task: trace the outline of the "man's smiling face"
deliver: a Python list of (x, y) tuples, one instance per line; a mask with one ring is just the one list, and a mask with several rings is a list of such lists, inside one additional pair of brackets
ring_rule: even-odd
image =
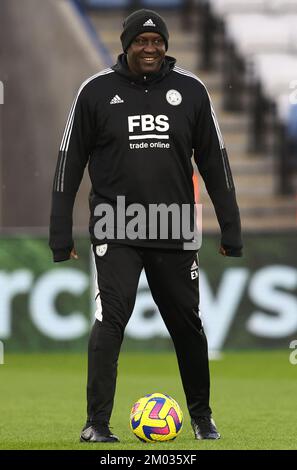
[(142, 74), (158, 72), (160, 69), (165, 56), (166, 50), (165, 42), (163, 38), (160, 34), (148, 32), (147, 33), (143, 33), (134, 38), (127, 51), (127, 57), (128, 65), (133, 74)]

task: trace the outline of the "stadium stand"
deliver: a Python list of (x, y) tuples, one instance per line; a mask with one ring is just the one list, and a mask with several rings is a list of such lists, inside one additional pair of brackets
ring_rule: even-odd
[[(2, 174), (0, 204), (0, 225), (3, 231), (13, 229), (22, 231), (27, 229), (46, 233), (49, 219), (51, 190), (58, 150), (69, 108), (77, 90), (83, 80), (105, 66), (89, 38), (68, 0), (47, 0), (43, 2), (36, 0), (27, 0), (23, 2), (16, 0), (1, 0), (1, 11), (0, 43), (7, 46), (0, 49), (0, 79), (4, 84), (5, 104), (0, 106), (2, 120), (1, 125), (2, 150), (0, 172)], [(88, 211), (85, 203), (89, 189), (87, 176), (81, 189), (82, 197), (77, 199), (76, 222), (81, 226), (88, 227)]]
[[(197, 74), (201, 80), (205, 82), (210, 93), (219, 119), (228, 150), (237, 190), (244, 228), (251, 230), (293, 228), (296, 224), (296, 201), (292, 198), (278, 194), (279, 180), (278, 176), (281, 172), (279, 161), (274, 158), (275, 145), (279, 145), (271, 134), (271, 128), (278, 125), (268, 112), (263, 126), (263, 145), (253, 145), (253, 141), (260, 142), (259, 136), (253, 137), (255, 127), (258, 135), (262, 126), (255, 126), (255, 116), (259, 118), (262, 125), (262, 110), (257, 114), (259, 103), (269, 109), (273, 106), (268, 97), (259, 92), (259, 78), (256, 79), (247, 59), (243, 54), (239, 54), (232, 38), (228, 35), (224, 17), (214, 14), (211, 2), (198, 1), (192, 15), (194, 29), (184, 29), (178, 10), (160, 10), (168, 23), (172, 40), (168, 53), (176, 57), (180, 66), (190, 70)], [(124, 10), (108, 11), (94, 8), (88, 13), (97, 32), (109, 50), (114, 60), (121, 49), (118, 29), (125, 15)], [(217, 224), (213, 209), (203, 185), (200, 180), (200, 200), (203, 204), (203, 225), (205, 230), (217, 230)], [(246, 14), (255, 14), (250, 4)], [(240, 2), (233, 1), (233, 7)], [(281, 131), (277, 127), (277, 135)], [(230, 77), (231, 70), (235, 73)], [(228, 98), (231, 104), (228, 108)]]
[[(205, 11), (220, 28), (223, 40), (218, 48), (213, 40), (213, 47), (206, 52), (213, 55), (220, 53), (224, 77), (224, 109), (231, 111), (249, 110), (250, 117), (249, 150), (255, 152), (267, 152), (277, 159), (275, 168), (277, 179), (276, 190), (280, 193), (289, 193), (294, 194), (296, 190), (296, 181), (297, 156), (290, 149), (287, 140), (287, 128), (289, 124), (289, 113), (294, 90), (297, 85), (294, 81), (297, 71), (297, 2), (289, 0), (280, 0), (271, 2), (264, 0), (253, 0), (249, 2), (242, 2), (234, 0), (210, 0)], [(202, 62), (202, 66), (209, 66), (207, 62)], [(215, 61), (209, 68), (217, 66)]]
[[(297, 192), (292, 176), (295, 172), (291, 155), (295, 147), (289, 130), (295, 127), (289, 125), (294, 113), (288, 103), (288, 95), (294, 96), (297, 85), (288, 81), (296, 79), (296, 59), (294, 22), (297, 15), (297, 2), (254, 0), (247, 2), (232, 0), (197, 0), (187, 2), (187, 14), (191, 11), (191, 27), (186, 28), (182, 16), (182, 5), (168, 8), (155, 1), (150, 6), (148, 0), (144, 4), (160, 11), (168, 23), (171, 35), (169, 54), (177, 57), (179, 65), (196, 73), (209, 89), (219, 120), (230, 157), (244, 228), (252, 230), (296, 228), (296, 201), (292, 195), (281, 194)], [(51, 184), (56, 160), (56, 152), (70, 104), (79, 85), (85, 78), (110, 65), (121, 50), (119, 35), (123, 19), (127, 13), (128, 1), (118, 8), (108, 9), (109, 2), (105, 0), (105, 8), (95, 8), (102, 0), (47, 0), (41, 4), (36, 0), (1, 0), (1, 16), (5, 19), (0, 30), (1, 44), (9, 42), (10, 50), (3, 48), (0, 52), (2, 74), (0, 80), (4, 83), (5, 99), (11, 105), (0, 109), (0, 115), (3, 139), (2, 150), (2, 177), (0, 218), (3, 227), (42, 227), (47, 230)], [(89, 185), (86, 178), (77, 200), (74, 222), (77, 228), (87, 227), (88, 213), (86, 202)], [(216, 217), (201, 180), (199, 194), (203, 206), (203, 224), (205, 230), (218, 230)], [(248, 35), (243, 25), (239, 31), (235, 20), (233, 29), (228, 19), (236, 17), (242, 24), (253, 16), (258, 18), (258, 29), (250, 27), (252, 34)], [(95, 42), (90, 29), (81, 21), (84, 14), (91, 22), (98, 37)], [(276, 32), (268, 35), (261, 28), (262, 20)], [(287, 30), (277, 24), (278, 17), (288, 22)], [(15, 198), (16, 185), (22, 188), (22, 198)], [(75, 3), (80, 5), (80, 13), (73, 7)], [(16, 177), (15, 170), (18, 166), (19, 171)]]
[(280, 14), (284, 12), (288, 13), (297, 12), (297, 5), (295, 0), (251, 0), (244, 2), (241, 0), (210, 0), (214, 10), (219, 15), (223, 16), (230, 13), (270, 13), (276, 13)]
[(230, 37), (238, 46), (239, 52), (247, 56), (257, 54), (260, 50), (262, 53), (267, 52), (280, 53), (297, 52), (297, 33), (296, 29), (297, 19), (297, 14), (288, 15), (254, 14), (227, 14), (225, 18), (228, 33)]

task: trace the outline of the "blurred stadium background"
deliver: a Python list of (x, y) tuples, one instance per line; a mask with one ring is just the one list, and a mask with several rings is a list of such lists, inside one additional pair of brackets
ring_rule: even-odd
[[(59, 145), (70, 105), (81, 82), (96, 72), (113, 64), (121, 49), (119, 37), (123, 20), (128, 13), (140, 7), (155, 9), (164, 16), (170, 31), (169, 54), (177, 58), (178, 65), (195, 73), (204, 81), (211, 95), (226, 144), (234, 177), (242, 220), (244, 240), (244, 258), (229, 260), (218, 255), (219, 230), (213, 208), (200, 178), (195, 174), (196, 199), (203, 204), (203, 241), (200, 256), (201, 309), (212, 357), (223, 359), (213, 365), (214, 381), (226, 395), (224, 401), (216, 388), (214, 394), (216, 415), (224, 422), (226, 409), (232, 426), (232, 413), (227, 404), (229, 392), (234, 404), (238, 392), (243, 399), (241, 426), (223, 446), (236, 447), (234, 438), (242, 432), (244, 419), (275, 420), (276, 415), (262, 412), (269, 402), (270, 410), (284, 394), (287, 398), (284, 424), (279, 416), (278, 425), (287, 429), (296, 411), (293, 398), (296, 387), (297, 366), (289, 358), (297, 344), (297, 251), (296, 247), (297, 195), (297, 0), (170, 0), (140, 1), (104, 0), (0, 0), (0, 341), (0, 378), (3, 384), (0, 400), (1, 415), (12, 421), (34, 409), (39, 417), (38, 406), (30, 401), (34, 394), (31, 384), (44, 384), (43, 367), (49, 367), (54, 381), (62, 380), (59, 374), (65, 361), (63, 372), (73, 387), (81, 386), (82, 394), (73, 397), (76, 419), (80, 424), (84, 411), (85, 357), (88, 333), (94, 317), (92, 264), (89, 247), (87, 198), (90, 186), (86, 174), (76, 201), (74, 220), (79, 260), (53, 265), (47, 242), (51, 189)], [(170, 366), (165, 365), (162, 371), (148, 367), (149, 383), (142, 372), (141, 387), (136, 377), (141, 357), (145, 363), (155, 362), (162, 352), (174, 369), (172, 345), (148, 290), (145, 277), (142, 277), (134, 313), (128, 325), (123, 347), (125, 353), (119, 387), (131, 403), (143, 393), (165, 390), (167, 371), (170, 378), (167, 392), (183, 400), (179, 380), (170, 373)], [(2, 440), (3, 421), (0, 427), (2, 448), (26, 448), (26, 441)], [(257, 438), (249, 447), (276, 448), (279, 442), (270, 436), (269, 446)], [(24, 388), (23, 402), (17, 406), (10, 389)], [(45, 432), (44, 442), (33, 439), (31, 447), (44, 448), (49, 445)], [(294, 441), (282, 441), (281, 448), (297, 448), (297, 433)], [(125, 403), (123, 415), (114, 415), (119, 423), (128, 413)], [(135, 374), (125, 385), (125, 371)], [(253, 407), (254, 415), (244, 415), (249, 406)], [(259, 390), (259, 401), (249, 395)], [(39, 393), (51, 393), (50, 386)], [(224, 379), (224, 366), (230, 372)], [(241, 359), (247, 375), (239, 366)]]

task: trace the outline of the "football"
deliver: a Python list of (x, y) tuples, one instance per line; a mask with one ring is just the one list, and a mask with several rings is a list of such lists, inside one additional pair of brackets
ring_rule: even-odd
[(181, 409), (177, 402), (170, 396), (162, 393), (153, 393), (145, 396), (136, 401), (132, 408), (130, 416), (130, 427), (135, 436), (144, 442), (169, 441), (175, 439), (181, 431), (183, 423), (183, 414)]

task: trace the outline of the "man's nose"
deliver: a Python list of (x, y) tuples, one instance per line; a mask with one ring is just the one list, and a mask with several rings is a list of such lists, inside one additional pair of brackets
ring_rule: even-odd
[(149, 39), (145, 45), (144, 50), (147, 51), (154, 51), (156, 50), (156, 46), (153, 41), (149, 41)]

